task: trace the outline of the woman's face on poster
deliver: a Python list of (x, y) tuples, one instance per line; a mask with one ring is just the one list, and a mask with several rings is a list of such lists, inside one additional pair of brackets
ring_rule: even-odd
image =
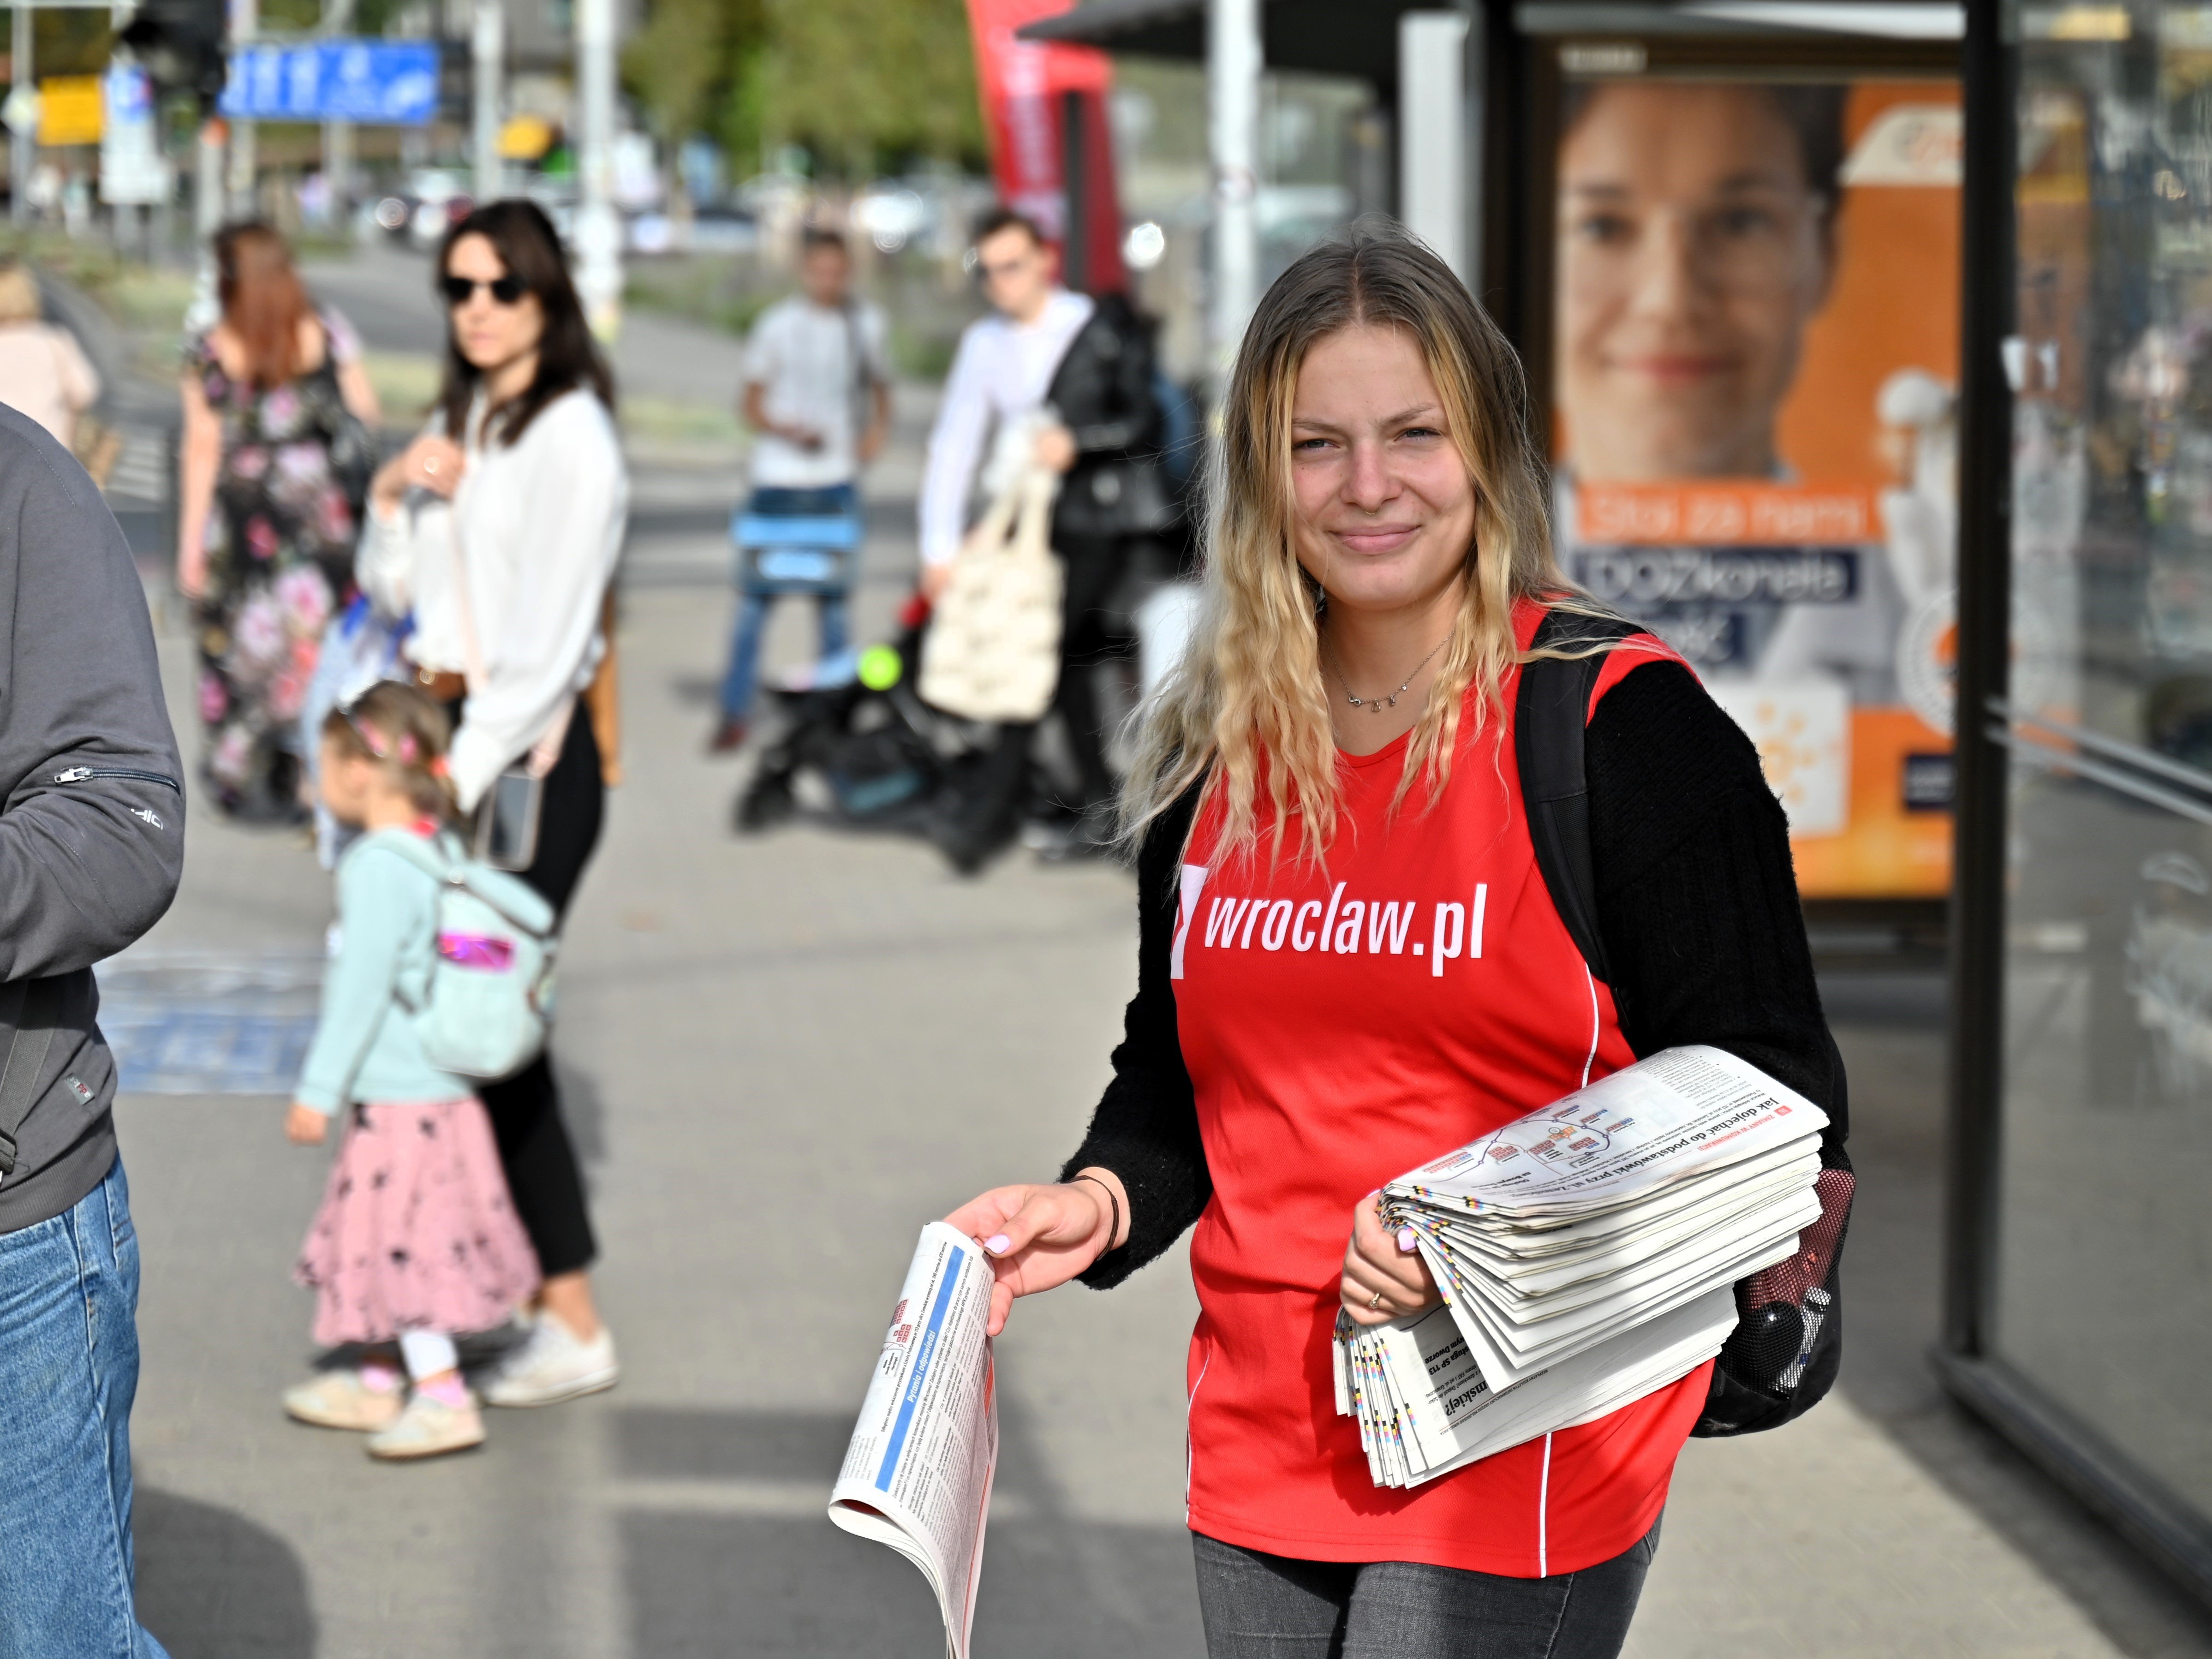
[(1798, 136), (1766, 92), (1752, 85), (1628, 83), (1604, 85), (1590, 97), (1561, 146), (1559, 176), (1558, 402), (1565, 426), (1568, 459), (1580, 478), (1632, 483), (1689, 477), (1770, 476), (1777, 467), (1774, 422), (1796, 371), (1803, 327), (1827, 295), (1832, 264), (1828, 204), (1808, 185)]

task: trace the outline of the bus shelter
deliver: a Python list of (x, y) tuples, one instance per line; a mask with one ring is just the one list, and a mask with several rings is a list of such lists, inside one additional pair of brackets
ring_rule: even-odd
[(1976, 3), (1966, 43), (1968, 259), (1961, 616), (1958, 659), (1960, 822), (1954, 923), (1949, 1295), (1941, 1365), (1952, 1389), (2201, 1596), (2212, 1600), (2212, 1421), (2202, 1382), (2212, 1344), (2212, 1215), (2200, 1178), (2212, 1152), (2212, 8), (2164, 3)]

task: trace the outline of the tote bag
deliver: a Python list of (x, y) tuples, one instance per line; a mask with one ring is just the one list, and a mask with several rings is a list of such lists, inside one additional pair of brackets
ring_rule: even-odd
[(924, 702), (950, 714), (981, 721), (1020, 723), (1040, 720), (1050, 704), (1057, 684), (1064, 573), (1048, 545), (1049, 515), (1059, 478), (1042, 469), (1030, 468), (995, 502), (963, 544), (946, 587), (937, 601), (923, 645), (919, 693)]

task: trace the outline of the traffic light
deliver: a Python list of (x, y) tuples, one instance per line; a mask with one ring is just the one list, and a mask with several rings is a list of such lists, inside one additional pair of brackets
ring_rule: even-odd
[(143, 0), (132, 20), (121, 32), (120, 41), (131, 51), (161, 91), (193, 93), (205, 110), (212, 108), (222, 92), (226, 76), (225, 47), (227, 21), (225, 0)]

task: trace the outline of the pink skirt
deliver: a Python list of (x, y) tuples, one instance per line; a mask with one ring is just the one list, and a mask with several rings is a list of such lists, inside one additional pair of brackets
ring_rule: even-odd
[(313, 1337), (325, 1345), (388, 1341), (407, 1328), (462, 1334), (496, 1328), (540, 1282), (538, 1262), (511, 1203), (488, 1115), (477, 1098), (430, 1103), (370, 1103), (355, 1108), (295, 1271), (295, 1280), (318, 1293)]

